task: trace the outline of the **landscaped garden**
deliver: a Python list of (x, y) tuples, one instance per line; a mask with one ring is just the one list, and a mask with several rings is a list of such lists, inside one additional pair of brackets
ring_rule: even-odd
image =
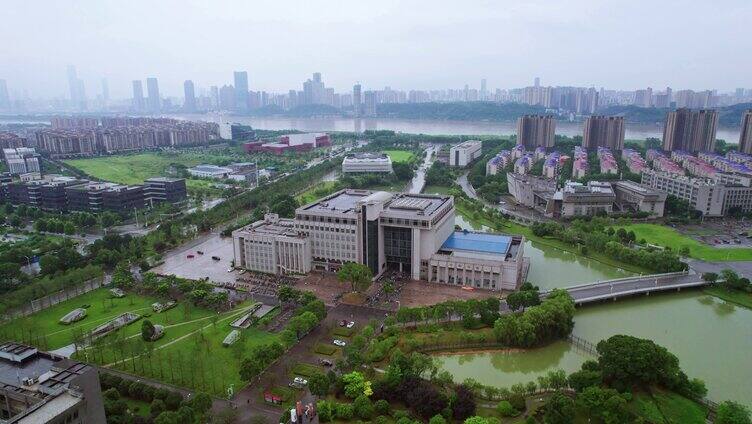
[(677, 252), (683, 248), (688, 248), (690, 257), (707, 261), (747, 261), (752, 260), (752, 248), (735, 248), (727, 247), (721, 248), (710, 246), (681, 233), (675, 229), (664, 225), (654, 224), (638, 223), (619, 227), (635, 233), (637, 240), (644, 240), (650, 244), (669, 247)]

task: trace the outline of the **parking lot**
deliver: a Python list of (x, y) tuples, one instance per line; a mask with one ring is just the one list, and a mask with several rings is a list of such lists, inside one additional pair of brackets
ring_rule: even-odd
[[(193, 242), (165, 254), (163, 264), (153, 269), (153, 272), (166, 275), (174, 275), (180, 277), (192, 279), (200, 279), (208, 277), (212, 281), (222, 283), (234, 282), (238, 275), (238, 271), (228, 272), (234, 257), (233, 253), (232, 238), (221, 238), (217, 232), (212, 234), (202, 237)], [(219, 257), (220, 261), (212, 260), (213, 256)], [(198, 250), (204, 254), (197, 254)], [(189, 255), (194, 256), (189, 259)]]
[(745, 220), (738, 220), (727, 218), (722, 220), (707, 220), (700, 225), (677, 225), (676, 229), (682, 233), (698, 241), (717, 248), (727, 248), (752, 247), (752, 238), (747, 237), (752, 228), (752, 222)]

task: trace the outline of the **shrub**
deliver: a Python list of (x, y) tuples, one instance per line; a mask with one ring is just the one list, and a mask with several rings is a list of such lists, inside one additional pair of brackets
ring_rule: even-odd
[[(336, 414), (336, 407), (334, 403), (330, 401), (319, 401), (317, 404), (317, 410), (319, 418), (321, 422), (328, 422), (335, 418)], [(287, 415), (289, 418), (289, 413)]]
[(317, 353), (329, 356), (333, 355), (337, 350), (337, 348), (336, 347), (320, 343), (315, 346), (314, 352)]
[(513, 393), (508, 400), (512, 407), (517, 410), (520, 411), (525, 409), (526, 405), (525, 399), (523, 395), (519, 393)]
[(384, 399), (380, 399), (374, 403), (374, 408), (376, 413), (380, 415), (389, 415), (390, 407), (389, 403), (385, 400)]
[(388, 419), (387, 417), (383, 415), (378, 415), (373, 421), (372, 420), (373, 424), (386, 424), (388, 423)]
[(344, 420), (351, 420), (354, 415), (354, 408), (352, 404), (344, 403), (339, 403), (336, 407), (336, 418)]
[(429, 424), (446, 424), (446, 420), (442, 415), (438, 414), (434, 416), (429, 420)]
[(360, 418), (365, 419), (370, 419), (374, 412), (374, 407), (370, 399), (365, 395), (360, 395), (354, 400), (353, 405), (355, 414)]
[(498, 404), (496, 408), (499, 414), (504, 417), (510, 417), (517, 416), (520, 412), (515, 408), (514, 408), (510, 402), (505, 400), (501, 400)]

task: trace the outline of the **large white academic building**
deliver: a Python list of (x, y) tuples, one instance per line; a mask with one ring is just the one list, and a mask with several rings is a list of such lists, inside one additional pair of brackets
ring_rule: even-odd
[(355, 262), (367, 265), (376, 277), (387, 270), (399, 270), (414, 279), (495, 290), (514, 290), (524, 281), (530, 262), (523, 256), (524, 238), (520, 236), (456, 231), (453, 197), (448, 195), (400, 194), (376, 191), (345, 189), (310, 204), (298, 208), (294, 219), (282, 219), (270, 214), (265, 219), (235, 231), (233, 236), (236, 266), (256, 271), (276, 274), (293, 273), (305, 273), (313, 269), (335, 271), (345, 262)]

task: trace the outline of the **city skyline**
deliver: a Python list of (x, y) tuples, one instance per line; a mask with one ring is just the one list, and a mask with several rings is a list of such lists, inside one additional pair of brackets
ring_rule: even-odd
[[(430, 90), (471, 85), (476, 87), (486, 78), (489, 89), (524, 87), (536, 76), (555, 85), (633, 90), (668, 86), (702, 90), (732, 91), (745, 85), (749, 59), (738, 53), (745, 50), (745, 23), (752, 10), (748, 2), (728, 1), (708, 14), (703, 7), (687, 8), (676, 2), (611, 4), (583, 0), (563, 5), (547, 2), (511, 3), (502, 8), (490, 3), (462, 4), (431, 2), (430, 7), (401, 7), (398, 2), (351, 4), (318, 1), (299, 5), (284, 2), (260, 6), (228, 1), (210, 5), (167, 1), (149, 5), (150, 14), (139, 13), (147, 4), (137, 1), (115, 6), (91, 2), (72, 7), (60, 4), (8, 6), (10, 18), (0, 34), (15, 41), (0, 48), (5, 60), (0, 65), (0, 79), (5, 79), (14, 97), (25, 90), (31, 98), (68, 96), (64, 68), (74, 64), (79, 77), (89, 88), (88, 98), (98, 95), (97, 81), (107, 77), (112, 98), (127, 98), (131, 82), (138, 74), (158, 77), (162, 93), (172, 97), (182, 94), (184, 81), (191, 78), (199, 89), (225, 85), (234, 69), (248, 71), (250, 89), (281, 93), (298, 86), (302, 76), (321, 71), (337, 92), (348, 91), (359, 80), (365, 89), (382, 88)], [(660, 30), (635, 31), (634, 23), (648, 16), (662, 22)], [(33, 19), (37, 27), (33, 33), (22, 29)], [(135, 24), (142, 30), (131, 31)]]

